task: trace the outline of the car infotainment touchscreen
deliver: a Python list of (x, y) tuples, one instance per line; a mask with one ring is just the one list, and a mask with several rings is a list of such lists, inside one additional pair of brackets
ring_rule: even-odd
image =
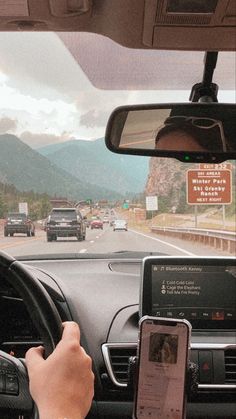
[(187, 319), (191, 323), (193, 328), (198, 329), (214, 328), (221, 329), (235, 329), (236, 319), (236, 267), (234, 258), (204, 258), (180, 257), (176, 258), (172, 257), (149, 257), (144, 259), (140, 303), (140, 316), (147, 315), (161, 317)]

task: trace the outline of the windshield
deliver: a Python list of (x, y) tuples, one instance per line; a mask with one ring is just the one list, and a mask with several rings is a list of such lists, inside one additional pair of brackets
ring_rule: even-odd
[(9, 215), (8, 213), (8, 218), (11, 219), (20, 219), (22, 220), (26, 218), (26, 214), (14, 213), (10, 213)]
[[(173, 159), (118, 155), (107, 150), (104, 141), (105, 129), (110, 114), (116, 106), (143, 103), (188, 102), (192, 86), (202, 80), (204, 52), (136, 50), (125, 48), (100, 35), (84, 33), (0, 33), (0, 248), (15, 256), (73, 253), (91, 254), (121, 252), (143, 252), (173, 255), (230, 255), (235, 248), (231, 244), (235, 239), (235, 161), (229, 161), (219, 165), (205, 166), (182, 163)], [(221, 52), (213, 79), (219, 86), (218, 102), (235, 102), (235, 57), (234, 53)], [(31, 237), (22, 231), (6, 229), (5, 224), (8, 214), (23, 210), (35, 224), (35, 230)], [(63, 226), (63, 220), (71, 219), (72, 214), (62, 210), (51, 212), (53, 208), (76, 208), (83, 216), (83, 222), (75, 226)], [(196, 170), (208, 170), (208, 175), (216, 179), (213, 184), (206, 185), (197, 178)], [(50, 214), (52, 219), (63, 218), (59, 226), (46, 226)], [(193, 186), (194, 197), (189, 196), (189, 181)], [(118, 223), (125, 225), (125, 229), (116, 229)], [(93, 224), (94, 219), (101, 219), (102, 223)], [(222, 200), (221, 195), (227, 192), (227, 199)], [(222, 245), (225, 236), (229, 241)]]
[(75, 211), (71, 211), (55, 210), (57, 211), (52, 211), (51, 215), (50, 213), (50, 218), (51, 220), (62, 219), (66, 219), (70, 220), (72, 219), (76, 219), (76, 213)]

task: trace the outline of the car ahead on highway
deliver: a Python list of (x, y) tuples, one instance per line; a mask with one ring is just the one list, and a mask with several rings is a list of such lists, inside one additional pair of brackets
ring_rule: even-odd
[(57, 237), (76, 237), (80, 241), (85, 240), (86, 236), (86, 222), (80, 212), (75, 208), (53, 208), (47, 220), (46, 225), (46, 229), (47, 241), (57, 240)]
[(103, 219), (103, 223), (105, 224), (109, 223), (109, 217), (108, 216), (104, 216)]
[(4, 236), (7, 237), (8, 235), (12, 236), (16, 233), (26, 234), (28, 237), (33, 236), (35, 236), (35, 226), (33, 222), (31, 220), (25, 213), (13, 212), (8, 214), (6, 220), (5, 218), (4, 231)]
[(91, 220), (90, 225), (91, 230), (96, 229), (103, 229), (103, 221), (98, 217), (96, 218)]
[(121, 230), (128, 231), (128, 225), (126, 220), (122, 220), (122, 219), (120, 220), (115, 220), (113, 224), (113, 231)]
[[(61, 337), (62, 322), (72, 320), (80, 324), (81, 344), (92, 359), (95, 382), (94, 398), (87, 419), (132, 419), (135, 398), (128, 360), (136, 355), (139, 338), (139, 322), (142, 305), (141, 296), (142, 267), (146, 256), (156, 256), (159, 263), (146, 279), (152, 314), (156, 316), (187, 318), (193, 326), (188, 356), (199, 367), (198, 384), (186, 383), (186, 419), (235, 419), (236, 380), (235, 273), (235, 192), (235, 158), (225, 158), (228, 134), (236, 121), (228, 111), (225, 129), (221, 112), (212, 116), (209, 104), (235, 103), (235, 0), (22, 0), (18, 1), (0, 1), (0, 126), (0, 217), (17, 207), (18, 202), (28, 202), (30, 214), (36, 219), (45, 219), (53, 206), (70, 206), (88, 201), (85, 212), (88, 219), (102, 211), (102, 219), (107, 208), (113, 208), (115, 218), (128, 220), (129, 233), (114, 233), (112, 228), (104, 228), (102, 235), (87, 229), (86, 241), (68, 240), (46, 243), (44, 231), (40, 231), (36, 240), (0, 238), (0, 419), (37, 418), (37, 409), (33, 409), (22, 360), (28, 347), (43, 345), (48, 353), (52, 352)], [(167, 377), (163, 377), (156, 387), (162, 391), (161, 403), (171, 410), (177, 387), (173, 388)], [(206, 105), (203, 116), (179, 107), (178, 103)], [(124, 153), (115, 155), (105, 147), (104, 137), (110, 140), (110, 149)], [(60, 218), (59, 230), (73, 226)], [(66, 382), (60, 383), (59, 397), (63, 400)], [(161, 293), (161, 280), (168, 286), (167, 294)], [(219, 201), (232, 191), (225, 206)], [(50, 395), (50, 376), (44, 390)], [(216, 143), (218, 147), (217, 153), (207, 148)], [(56, 417), (68, 417), (70, 413), (62, 411)], [(152, 400), (157, 388), (149, 386)], [(72, 398), (80, 403), (80, 395), (78, 391)], [(51, 238), (57, 237), (54, 223)], [(172, 410), (167, 416), (176, 416), (177, 412)], [(171, 363), (164, 369), (173, 371)], [(164, 264), (169, 264), (162, 277)], [(175, 372), (181, 364), (173, 364)], [(160, 369), (153, 361), (153, 368)]]

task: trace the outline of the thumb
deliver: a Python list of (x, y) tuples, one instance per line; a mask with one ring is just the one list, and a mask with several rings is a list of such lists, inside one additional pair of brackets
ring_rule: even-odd
[(38, 347), (30, 348), (27, 352), (25, 356), (26, 365), (28, 370), (29, 371), (33, 371), (31, 370), (35, 367), (33, 366), (38, 366), (44, 362), (43, 353), (44, 355), (44, 348), (41, 346)]

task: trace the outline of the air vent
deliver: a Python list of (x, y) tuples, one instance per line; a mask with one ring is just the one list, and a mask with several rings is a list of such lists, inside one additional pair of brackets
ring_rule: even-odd
[[(110, 378), (115, 386), (123, 388), (127, 387), (128, 377), (128, 363), (129, 357), (136, 355), (137, 349), (137, 345), (133, 343), (111, 343), (102, 345), (102, 351), (106, 367)], [(225, 370), (225, 381), (223, 376), (222, 378), (222, 382), (218, 383), (200, 384), (198, 386), (199, 392), (210, 391), (231, 392), (236, 390), (236, 346), (227, 348), (228, 345), (224, 344), (201, 344), (193, 343), (190, 348), (195, 351), (202, 350), (224, 350)], [(222, 356), (222, 370), (223, 368), (223, 353)]]
[(225, 350), (225, 383), (230, 384), (236, 384), (236, 348), (234, 349), (229, 349)]
[(125, 383), (129, 382), (128, 381), (128, 362), (130, 357), (136, 355), (136, 350), (133, 348), (110, 348), (110, 354), (111, 364), (113, 371), (114, 374), (118, 382)]
[(102, 350), (104, 358), (105, 363), (111, 379), (116, 386), (123, 387), (127, 387), (128, 377), (128, 362), (130, 357), (136, 355), (137, 346), (132, 343), (113, 344), (106, 344), (102, 345)]

